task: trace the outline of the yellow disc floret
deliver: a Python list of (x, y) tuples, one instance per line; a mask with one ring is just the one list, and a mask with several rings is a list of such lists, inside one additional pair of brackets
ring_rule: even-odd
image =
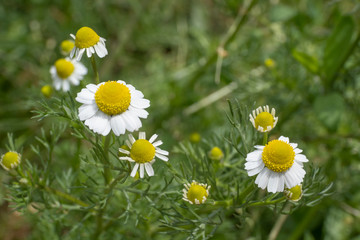
[(209, 153), (208, 155), (211, 160), (213, 160), (218, 161), (222, 159), (224, 155), (222, 151), (219, 147), (213, 147)]
[(295, 156), (295, 153), (292, 147), (287, 143), (283, 141), (279, 140), (273, 140), (268, 143), (263, 150), (262, 157), (262, 159), (266, 167), (271, 170), (277, 172), (283, 172), (287, 170), (293, 165)]
[(97, 44), (98, 43), (100, 38), (95, 31), (88, 27), (82, 27), (77, 31), (75, 39), (75, 46), (80, 49), (87, 48), (88, 48)]
[(20, 154), (11, 151), (6, 153), (2, 156), (1, 163), (1, 165), (7, 170), (11, 169), (17, 166), (20, 162)]
[(153, 160), (155, 156), (155, 148), (148, 140), (142, 139), (137, 139), (133, 144), (130, 151), (130, 157), (137, 163), (144, 163), (149, 162)]
[(52, 94), (53, 89), (52, 88), (50, 85), (45, 85), (41, 88), (41, 92), (46, 98), (50, 98)]
[(255, 121), (255, 127), (257, 130), (260, 125), (265, 131), (268, 127), (269, 126), (271, 126), (272, 129), (274, 125), (274, 118), (270, 113), (266, 112), (262, 112), (256, 116)]
[(99, 87), (95, 94), (95, 101), (97, 105), (100, 110), (108, 115), (116, 115), (125, 112), (128, 108), (130, 104), (131, 98), (130, 91), (126, 85), (119, 83), (115, 81), (109, 81)]
[(203, 203), (203, 200), (205, 196), (205, 200), (208, 196), (208, 195), (207, 191), (205, 187), (201, 185), (196, 184), (198, 183), (192, 182), (194, 183), (191, 183), (190, 187), (188, 190), (187, 195), (187, 199), (193, 203), (196, 203), (195, 199), (196, 199), (201, 203)]
[(55, 62), (55, 66), (57, 73), (57, 74), (60, 78), (65, 79), (69, 77), (73, 72), (75, 68), (74, 67), (73, 63), (65, 59), (60, 59)]
[(75, 43), (74, 45), (74, 41), (70, 40), (66, 40), (62, 41), (60, 46), (61, 50), (61, 52), (65, 55), (70, 53), (74, 47)]
[(287, 189), (284, 191), (286, 198), (293, 201), (297, 201), (301, 199), (302, 195), (302, 185), (296, 185), (296, 186), (289, 189)]

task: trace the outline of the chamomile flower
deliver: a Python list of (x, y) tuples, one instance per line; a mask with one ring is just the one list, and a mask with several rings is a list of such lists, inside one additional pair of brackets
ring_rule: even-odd
[(53, 90), (51, 86), (49, 85), (45, 85), (41, 88), (41, 92), (46, 98), (50, 98), (52, 94)]
[(21, 156), (19, 153), (12, 151), (10, 151), (1, 156), (1, 161), (0, 163), (3, 168), (8, 171), (16, 167), (20, 164), (21, 160)]
[(300, 200), (302, 196), (302, 185), (297, 185), (289, 189), (288, 188), (284, 190), (284, 193), (287, 199), (292, 201), (296, 201), (295, 202)]
[(221, 149), (220, 148), (215, 146), (215, 147), (212, 148), (208, 153), (208, 157), (212, 160), (216, 161), (220, 161), (224, 156), (224, 155)]
[(271, 109), (271, 113), (268, 105), (261, 107), (259, 107), (255, 110), (253, 110), (252, 114), (249, 115), (251, 123), (252, 123), (255, 129), (261, 132), (268, 132), (273, 129), (276, 125), (278, 121), (278, 117), (275, 117), (275, 109), (273, 108)]
[(187, 183), (188, 184), (184, 184), (185, 188), (184, 190), (183, 188), (183, 199), (191, 204), (200, 204), (204, 203), (209, 195), (209, 191), (211, 187), (211, 186), (206, 185), (208, 184), (199, 183), (193, 180), (191, 184)]
[(98, 35), (97, 34), (94, 30), (88, 27), (82, 27), (77, 31), (76, 36), (72, 34), (69, 35), (75, 40), (75, 45), (70, 54), (70, 58), (74, 58), (78, 61), (82, 60), (81, 59), (86, 50), (86, 53), (87, 57), (89, 58), (95, 53), (101, 58), (105, 57), (108, 53), (107, 48), (106, 50), (105, 42), (106, 40)]
[(268, 192), (283, 192), (285, 188), (291, 188), (302, 183), (304, 177), (306, 173), (303, 167), (303, 163), (308, 161), (305, 155), (301, 154), (302, 150), (298, 148), (296, 143), (289, 143), (289, 138), (281, 136), (278, 140), (273, 140), (264, 146), (255, 146), (256, 150), (248, 154), (246, 158), (245, 168), (247, 171), (249, 176), (257, 175), (255, 182), (259, 187), (263, 189), (267, 188)]
[(60, 50), (63, 55), (68, 56), (71, 52), (75, 45), (75, 42), (72, 40), (65, 40), (61, 42), (60, 46)]
[(155, 141), (158, 135), (154, 134), (149, 140), (146, 140), (146, 136), (145, 132), (139, 132), (139, 139), (136, 141), (132, 134), (129, 134), (129, 140), (126, 140), (126, 144), (127, 144), (130, 150), (126, 150), (120, 147), (119, 152), (128, 155), (124, 157), (119, 157), (120, 160), (126, 160), (130, 162), (135, 162), (135, 165), (130, 175), (131, 177), (135, 177), (138, 170), (140, 167), (140, 178), (144, 178), (144, 168), (149, 176), (154, 176), (154, 171), (152, 165), (155, 161), (155, 157), (156, 157), (164, 161), (168, 161), (168, 152), (157, 147), (163, 144), (161, 140)]
[(136, 90), (133, 86), (124, 82), (120, 80), (114, 81), (103, 82), (97, 85), (93, 84), (89, 84), (77, 94), (76, 101), (77, 101), (83, 104), (79, 109), (79, 119), (86, 122), (84, 124), (96, 133), (106, 136), (112, 130), (116, 136), (123, 135), (127, 129), (130, 132), (138, 130), (142, 125), (140, 118), (147, 118), (148, 112), (144, 109), (150, 107), (150, 101), (143, 98), (144, 96), (141, 91)]
[(87, 68), (81, 63), (74, 60), (70, 60), (69, 58), (61, 58), (56, 61), (54, 65), (50, 69), (50, 73), (52, 77), (54, 86), (56, 90), (60, 90), (61, 89), (66, 92), (70, 90), (70, 84), (75, 85), (79, 85), (80, 82), (87, 73)]

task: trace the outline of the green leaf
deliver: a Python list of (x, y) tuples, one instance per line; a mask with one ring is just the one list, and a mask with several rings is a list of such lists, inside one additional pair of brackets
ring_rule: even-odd
[(330, 36), (327, 41), (326, 46), (324, 51), (323, 66), (324, 75), (327, 82), (331, 82), (335, 78), (337, 73), (345, 62), (347, 58), (352, 47), (354, 41), (355, 25), (352, 17), (348, 16), (343, 16), (338, 23)]
[(328, 129), (332, 130), (336, 130), (341, 118), (345, 111), (345, 104), (344, 100), (341, 95), (340, 95), (336, 93), (334, 93), (327, 95), (323, 96), (319, 96), (315, 99), (314, 108), (315, 113), (318, 118)]
[(301, 52), (298, 51), (294, 49), (292, 52), (293, 57), (300, 63), (308, 70), (313, 73), (318, 74), (319, 72), (319, 63), (316, 57), (308, 55), (308, 54)]

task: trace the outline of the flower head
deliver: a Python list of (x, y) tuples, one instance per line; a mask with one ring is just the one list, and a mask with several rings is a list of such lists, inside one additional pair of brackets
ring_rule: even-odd
[(194, 132), (190, 135), (189, 139), (191, 142), (196, 143), (200, 142), (201, 138), (201, 136), (198, 132)]
[(294, 201), (299, 201), (301, 199), (302, 195), (302, 185), (300, 184), (301, 185), (297, 185), (289, 189), (290, 188), (286, 188), (284, 191), (284, 193), (287, 199)]
[(269, 58), (265, 59), (264, 63), (266, 67), (271, 68), (273, 68), (275, 65), (275, 63), (273, 59)]
[(271, 110), (271, 114), (270, 111), (269, 106), (265, 105), (267, 106), (259, 107), (255, 110), (253, 110), (252, 114), (249, 115), (251, 123), (252, 123), (255, 129), (261, 132), (268, 132), (273, 129), (276, 125), (279, 117), (275, 117), (275, 110), (273, 107)]
[(72, 40), (65, 40), (61, 42), (60, 47), (61, 53), (66, 56), (68, 56), (71, 52), (75, 45), (75, 42)]
[(149, 176), (154, 176), (154, 171), (152, 165), (155, 161), (155, 157), (156, 157), (164, 161), (168, 161), (168, 157), (166, 157), (170, 154), (166, 151), (158, 148), (162, 143), (161, 139), (155, 142), (157, 135), (155, 134), (148, 140), (146, 140), (146, 136), (145, 132), (139, 132), (139, 139), (136, 141), (132, 134), (129, 134), (129, 140), (126, 140), (126, 143), (130, 150), (129, 151), (122, 148), (119, 149), (119, 152), (128, 156), (124, 157), (120, 157), (119, 160), (126, 160), (130, 162), (135, 162), (135, 165), (130, 175), (134, 178), (140, 166), (140, 178), (144, 178), (144, 168)]
[(245, 168), (250, 176), (258, 175), (255, 182), (260, 188), (264, 189), (267, 187), (268, 192), (280, 192), (284, 191), (284, 188), (291, 188), (301, 183), (306, 173), (303, 167), (303, 163), (308, 161), (305, 155), (301, 154), (302, 150), (298, 148), (296, 143), (289, 143), (289, 138), (281, 136), (278, 140), (273, 140), (264, 146), (255, 146), (256, 150), (248, 154), (246, 158)]
[(58, 90), (62, 89), (64, 91), (69, 91), (70, 89), (70, 84), (75, 85), (77, 86), (83, 78), (87, 73), (87, 68), (81, 63), (74, 60), (70, 60), (69, 58), (61, 58), (56, 61), (54, 65), (50, 68), (50, 73), (52, 77), (54, 84), (55, 89)]
[(224, 157), (224, 155), (221, 149), (220, 148), (215, 146), (216, 147), (214, 147), (209, 151), (208, 155), (211, 160), (219, 161), (220, 160)]
[(10, 151), (1, 156), (1, 161), (0, 163), (3, 168), (8, 171), (16, 167), (20, 164), (21, 160), (21, 156), (19, 153), (12, 151)]
[(184, 184), (185, 188), (184, 190), (183, 188), (183, 199), (191, 204), (200, 204), (204, 203), (209, 195), (209, 191), (211, 187), (206, 184), (199, 183), (193, 180), (191, 184), (187, 183), (188, 184)]
[(138, 130), (142, 125), (140, 118), (147, 118), (148, 112), (144, 109), (150, 107), (150, 101), (143, 98), (144, 96), (141, 91), (136, 90), (132, 85), (124, 83), (124, 81), (119, 80), (117, 81), (113, 81), (103, 82), (97, 85), (89, 84), (77, 94), (76, 101), (77, 101), (83, 104), (79, 109), (79, 118), (81, 121), (85, 121), (85, 125), (95, 132), (104, 136), (108, 135), (111, 129), (118, 136), (125, 133), (126, 129), (130, 132)]
[(46, 98), (50, 98), (52, 94), (53, 90), (51, 86), (49, 85), (45, 85), (41, 88), (41, 92)]
[(77, 32), (75, 37), (72, 33), (70, 35), (75, 41), (75, 45), (70, 54), (71, 58), (75, 57), (76, 61), (80, 61), (85, 51), (86, 51), (87, 57), (91, 57), (95, 53), (101, 58), (105, 57), (108, 53), (107, 48), (106, 50), (105, 42), (106, 40), (98, 35), (97, 34), (94, 30), (88, 27), (81, 27)]

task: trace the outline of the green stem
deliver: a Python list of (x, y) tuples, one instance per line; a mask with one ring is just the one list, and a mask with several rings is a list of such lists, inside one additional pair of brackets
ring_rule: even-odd
[(112, 175), (110, 169), (108, 165), (109, 165), (109, 148), (111, 136), (111, 134), (109, 134), (105, 137), (104, 138), (104, 157), (105, 155), (104, 164), (104, 176), (106, 184), (107, 185), (109, 185), (112, 180)]
[(88, 204), (84, 202), (79, 199), (78, 199), (67, 193), (62, 192), (58, 190), (51, 188), (47, 186), (40, 186), (42, 187), (48, 192), (56, 195), (67, 200), (83, 207), (89, 207), (89, 204)]
[(95, 77), (95, 83), (98, 84), (99, 82), (99, 75), (97, 69), (95, 58), (94, 55), (95, 55), (94, 53), (91, 57), (91, 62)]
[(247, 196), (252, 192), (255, 187), (254, 183), (252, 182), (251, 182), (244, 191), (241, 192), (238, 197), (240, 205), (241, 204), (242, 204)]
[(268, 132), (264, 132), (263, 141), (263, 142), (264, 147), (267, 143), (268, 139)]
[(285, 200), (287, 198), (284, 196), (280, 198), (272, 201), (259, 202), (251, 203), (248, 205), (248, 207), (253, 206), (263, 206), (275, 204), (281, 202)]

